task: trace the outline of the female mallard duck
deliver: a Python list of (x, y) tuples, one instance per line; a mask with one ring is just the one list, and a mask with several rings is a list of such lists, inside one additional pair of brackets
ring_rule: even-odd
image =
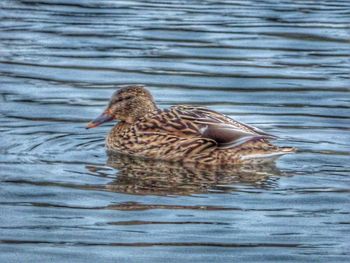
[(87, 125), (87, 129), (96, 127), (105, 122), (113, 120), (119, 120), (118, 124), (113, 127), (108, 136), (106, 142), (107, 149), (112, 152), (148, 158), (179, 162), (190, 162), (214, 165), (226, 165), (269, 160), (274, 159), (284, 154), (294, 152), (294, 148), (274, 146), (268, 141), (277, 137), (268, 134), (259, 129), (237, 121), (207, 108), (181, 105), (162, 110), (157, 107), (150, 92), (141, 85), (131, 85), (122, 87), (113, 94), (107, 107), (101, 115)]

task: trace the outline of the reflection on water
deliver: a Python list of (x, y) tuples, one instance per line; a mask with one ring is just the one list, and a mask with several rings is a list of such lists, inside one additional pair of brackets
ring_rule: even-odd
[[(185, 164), (167, 162), (163, 162), (130, 157), (125, 155), (110, 154), (108, 160), (107, 165), (117, 169), (116, 179), (106, 186), (107, 190), (122, 193), (149, 195), (186, 195), (211, 192), (215, 191), (226, 192), (234, 191), (234, 183), (253, 185), (255, 187), (270, 187), (274, 180), (270, 178), (282, 175), (274, 163), (262, 165), (245, 165), (234, 167), (213, 167), (189, 163)], [(91, 171), (97, 172), (99, 167), (93, 166), (86, 167)]]
[[(199, 1), (145, 0), (0, 0), (0, 262), (90, 262), (233, 262), (348, 262), (350, 238), (350, 167), (349, 163), (350, 141), (350, 55), (350, 1), (272, 0)], [(104, 147), (104, 140), (111, 124), (89, 131), (84, 129), (87, 122), (100, 113), (118, 84), (140, 83), (148, 86), (161, 108), (182, 104), (202, 105), (281, 137), (275, 144), (298, 147), (297, 154), (281, 157), (275, 166), (241, 167), (216, 170), (132, 159), (121, 156), (107, 158)]]

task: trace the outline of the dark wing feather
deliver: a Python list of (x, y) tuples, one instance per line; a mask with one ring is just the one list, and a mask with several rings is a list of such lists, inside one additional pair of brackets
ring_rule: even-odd
[(261, 135), (255, 134), (245, 131), (238, 129), (233, 128), (232, 126), (218, 125), (208, 125), (207, 129), (203, 130), (202, 137), (209, 138), (217, 142), (220, 148), (232, 148), (243, 144), (253, 140), (268, 139), (265, 135)]

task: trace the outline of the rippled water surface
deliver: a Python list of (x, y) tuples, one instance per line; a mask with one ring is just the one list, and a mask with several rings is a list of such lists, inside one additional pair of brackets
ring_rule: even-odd
[[(210, 1), (171, 1), (141, 0), (137, 1), (57, 0), (1, 0), (0, 5), (0, 181), (0, 262), (86, 262), (233, 262), (266, 262), (270, 261), (313, 262), (349, 262), (350, 250), (350, 158), (350, 2), (346, 0), (324, 1), (269, 1)], [(104, 149), (104, 138), (112, 124), (91, 130), (84, 130), (86, 123), (100, 113), (118, 84), (141, 83), (149, 86), (161, 108), (183, 103), (206, 106), (281, 137), (277, 144), (298, 147), (299, 153), (281, 158), (275, 165), (239, 168), (228, 171), (214, 171), (161, 163), (145, 162), (116, 156), (108, 158)]]

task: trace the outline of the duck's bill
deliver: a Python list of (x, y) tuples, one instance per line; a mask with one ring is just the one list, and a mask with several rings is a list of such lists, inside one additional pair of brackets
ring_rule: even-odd
[(112, 120), (113, 120), (113, 116), (105, 112), (103, 113), (95, 119), (87, 124), (86, 129), (93, 128), (94, 128), (106, 122), (108, 122)]

